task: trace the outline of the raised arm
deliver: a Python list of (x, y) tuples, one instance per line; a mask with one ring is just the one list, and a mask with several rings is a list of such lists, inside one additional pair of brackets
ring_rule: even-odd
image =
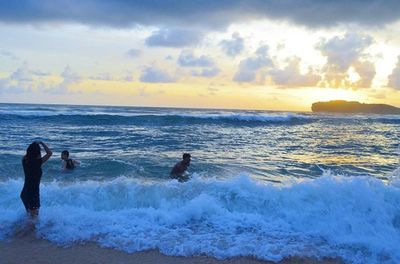
[(44, 142), (40, 141), (41, 142), (38, 142), (44, 149), (46, 153), (42, 158), (42, 163), (44, 163), (51, 157), (53, 153), (52, 152), (49, 148)]

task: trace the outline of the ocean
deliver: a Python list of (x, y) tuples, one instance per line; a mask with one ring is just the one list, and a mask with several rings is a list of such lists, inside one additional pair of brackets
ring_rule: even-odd
[[(260, 259), (278, 261), (287, 256), (340, 257), (347, 263), (400, 263), (400, 115), (334, 115), (303, 112), (291, 112), (90, 106), (0, 104), (0, 241), (10, 238), (25, 216), (24, 209), (19, 197), (24, 178), (21, 161), (28, 145), (35, 140), (41, 140), (48, 144), (54, 154), (43, 167), (40, 217), (36, 224), (36, 235), (60, 245), (90, 242), (128, 252), (156, 249), (165, 254), (180, 256), (207, 255), (221, 259), (238, 256), (253, 256)], [(188, 170), (191, 179), (183, 184), (169, 178), (169, 172), (185, 151), (192, 154), (192, 162)], [(65, 149), (70, 151), (70, 157), (82, 163), (72, 172), (62, 172), (60, 154)]]

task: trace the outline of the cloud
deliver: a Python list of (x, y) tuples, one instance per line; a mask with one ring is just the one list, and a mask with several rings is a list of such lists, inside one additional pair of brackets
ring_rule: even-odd
[(155, 83), (166, 83), (175, 82), (176, 80), (176, 78), (172, 77), (167, 73), (155, 67), (151, 66), (152, 67), (146, 67), (143, 71), (140, 77), (140, 81), (142, 82)]
[(20, 58), (13, 53), (5, 50), (0, 50), (0, 56), (2, 56), (8, 58), (12, 60), (17, 61), (21, 60)]
[(275, 84), (280, 86), (287, 87), (305, 87), (316, 86), (321, 78), (320, 75), (313, 73), (311, 69), (305, 74), (300, 74), (300, 59), (296, 57), (290, 60), (288, 65), (283, 69), (273, 69), (267, 72), (271, 77)]
[(134, 80), (133, 75), (132, 73), (126, 73), (126, 75), (122, 77), (122, 80), (128, 82), (132, 82)]
[(49, 85), (40, 78), (50, 75), (44, 72), (31, 70), (27, 64), (24, 64), (9, 75), (9, 77), (0, 79), (0, 92), (5, 93), (24, 93), (31, 92), (37, 89), (42, 92), (46, 93), (57, 94), (64, 94), (68, 92), (70, 93), (69, 89), (71, 85), (79, 83), (82, 80), (80, 76), (71, 70), (71, 68), (67, 66), (60, 75), (63, 80), (59, 84), (55, 85)]
[(126, 53), (127, 56), (132, 58), (136, 58), (140, 56), (142, 53), (142, 51), (141, 50), (132, 48), (133, 49), (128, 50)]
[(214, 62), (213, 59), (204, 55), (197, 57), (194, 55), (193, 51), (189, 50), (185, 50), (183, 51), (182, 51), (178, 59), (178, 62), (180, 66), (185, 67), (209, 67), (214, 66)]
[(60, 75), (63, 79), (58, 85), (48, 87), (47, 89), (41, 89), (42, 91), (46, 93), (57, 94), (62, 94), (71, 93), (70, 88), (72, 85), (77, 84), (82, 81), (82, 77), (75, 72), (68, 66), (66, 66), (63, 71)]
[(362, 61), (364, 62), (359, 62), (355, 63), (354, 67), (360, 78), (355, 84), (354, 82), (354, 86), (357, 87), (367, 88), (371, 86), (373, 78), (375, 77), (376, 73), (375, 65), (372, 62), (368, 61)]
[(213, 68), (205, 68), (200, 71), (193, 71), (192, 74), (193, 76), (206, 77), (211, 78), (209, 77), (214, 77), (218, 75), (220, 71), (220, 69), (216, 67), (211, 67)]
[(33, 77), (32, 73), (27, 64), (24, 64), (13, 72), (11, 73), (9, 77), (3, 78), (0, 79), (0, 92), (3, 93), (9, 93), (13, 94), (22, 93), (28, 92), (32, 90), (34, 86)]
[(367, 35), (362, 35), (354, 33), (348, 33), (342, 37), (336, 36), (331, 39), (321, 41), (317, 47), (321, 51), (322, 55), (326, 56), (329, 64), (335, 65), (342, 71), (347, 70), (352, 64), (354, 62), (358, 60), (365, 48), (369, 47), (373, 42), (373, 38)]
[(29, 70), (27, 65), (25, 63), (24, 65), (11, 74), (9, 78), (18, 82), (30, 82), (33, 80), (31, 71)]
[(329, 26), (345, 23), (353, 23), (371, 26), (381, 26), (399, 20), (400, 14), (400, 1), (394, 0), (383, 1), (375, 0), (354, 1), (342, 0), (331, 1), (321, 0), (310, 0), (304, 1), (294, 0), (276, 1), (254, 0), (244, 1), (240, 0), (220, 1), (209, 0), (199, 1), (177, 1), (173, 0), (157, 1), (121, 1), (99, 0), (54, 0), (34, 1), (30, 0), (10, 1), (2, 0), (0, 11), (0, 21), (7, 23), (78, 23), (97, 26), (124, 27), (129, 27), (137, 25), (181, 25), (201, 27), (212, 29), (225, 27), (232, 23), (265, 18), (290, 21), (296, 23), (312, 27)]
[(104, 72), (105, 73), (101, 73), (96, 76), (93, 76), (89, 78), (93, 80), (98, 80), (109, 81), (113, 80), (113, 79), (110, 73)]
[(164, 28), (156, 31), (153, 31), (151, 36), (148, 37), (145, 42), (147, 46), (154, 47), (168, 47), (177, 48), (182, 47), (191, 46), (200, 42), (203, 37), (203, 33), (199, 31), (183, 29), (168, 29)]
[(233, 80), (237, 82), (252, 82), (256, 80), (256, 76), (258, 71), (265, 67), (272, 66), (273, 62), (269, 56), (268, 51), (268, 46), (265, 45), (258, 48), (256, 52), (253, 56), (243, 60), (240, 63), (238, 72), (234, 76)]
[[(356, 88), (363, 87), (365, 88), (370, 86), (376, 73), (374, 64), (367, 60), (366, 50), (374, 41), (371, 36), (354, 33), (348, 33), (343, 36), (336, 36), (328, 40), (322, 40), (316, 47), (321, 51), (322, 55), (326, 57), (327, 61), (322, 70), (324, 76), (322, 82), (324, 86), (336, 87), (349, 87)], [(349, 69), (354, 69), (360, 78), (358, 81), (352, 81), (349, 74)]]
[(219, 43), (222, 49), (225, 53), (227, 55), (231, 57), (234, 57), (240, 54), (244, 49), (244, 39), (236, 32), (232, 34), (232, 39), (228, 40), (223, 40)]
[(388, 80), (388, 87), (389, 87), (400, 90), (400, 56), (398, 56), (398, 60), (396, 65), (391, 74), (389, 75)]
[(192, 50), (183, 50), (180, 54), (178, 58), (178, 63), (181, 67), (185, 67), (196, 68), (198, 69), (192, 70), (192, 76), (205, 77), (215, 77), (220, 71), (220, 69), (216, 66), (214, 61), (213, 59), (209, 57), (204, 55), (198, 56), (196, 56)]

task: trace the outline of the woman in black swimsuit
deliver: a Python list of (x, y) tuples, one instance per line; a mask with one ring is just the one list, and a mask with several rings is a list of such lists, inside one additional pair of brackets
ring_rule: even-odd
[[(32, 142), (28, 147), (25, 155), (22, 160), (23, 170), (24, 168), (25, 180), (24, 185), (20, 196), (27, 212), (33, 217), (38, 216), (40, 205), (39, 187), (42, 174), (41, 166), (52, 156), (52, 152), (45, 143), (41, 142)], [(46, 153), (42, 158), (41, 153), (40, 145), (43, 147)]]

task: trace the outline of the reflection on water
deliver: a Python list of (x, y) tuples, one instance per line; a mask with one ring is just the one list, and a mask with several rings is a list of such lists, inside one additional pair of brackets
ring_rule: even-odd
[[(387, 178), (398, 166), (397, 148), (399, 143), (400, 119), (393, 116), (339, 116), (317, 115), (306, 113), (289, 113), (254, 111), (199, 110), (177, 109), (110, 107), (8, 105), (4, 104), (0, 106), (0, 157), (4, 164), (0, 169), (0, 178), (14, 178), (21, 177), (21, 158), (28, 144), (35, 139), (41, 139), (49, 143), (55, 154), (46, 167), (45, 180), (60, 179), (74, 179), (111, 178), (121, 176), (150, 179), (168, 179), (169, 172), (174, 163), (178, 161), (183, 152), (192, 152), (193, 160), (189, 171), (207, 177), (228, 178), (244, 173), (261, 180), (278, 181), (289, 177), (302, 178), (312, 178), (320, 176), (324, 170), (330, 170), (336, 174), (345, 175), (368, 175), (380, 178)], [(72, 157), (82, 161), (82, 166), (71, 175), (65, 176), (59, 170), (60, 166), (59, 153), (65, 149), (70, 150)]]

